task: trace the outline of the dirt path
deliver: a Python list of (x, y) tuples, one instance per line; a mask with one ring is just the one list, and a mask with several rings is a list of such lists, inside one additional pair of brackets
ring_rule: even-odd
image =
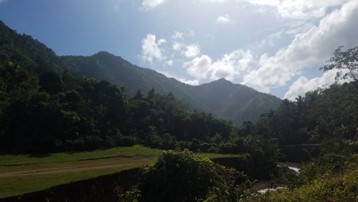
[(125, 161), (118, 160), (115, 164), (113, 161), (107, 163), (102, 161), (104, 159), (87, 161), (75, 162), (74, 164), (78, 163), (78, 165), (59, 167), (40, 168), (34, 169), (26, 169), (19, 171), (13, 171), (0, 173), (0, 177), (17, 177), (26, 176), (43, 175), (50, 174), (73, 173), (86, 171), (89, 171), (109, 169), (125, 167), (134, 166), (142, 166), (150, 163), (151, 159), (146, 157), (135, 157), (129, 160), (125, 158)]

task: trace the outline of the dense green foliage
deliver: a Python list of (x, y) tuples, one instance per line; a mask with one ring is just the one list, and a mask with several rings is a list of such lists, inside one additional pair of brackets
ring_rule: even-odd
[(358, 125), (358, 90), (355, 86), (355, 82), (341, 85), (335, 84), (326, 90), (320, 89), (306, 93), (305, 97), (298, 97), (295, 102), (284, 100), (280, 107), (275, 111), (263, 115), (259, 121), (254, 125), (244, 125), (244, 129), (249, 130), (255, 134), (261, 134), (268, 138), (276, 138), (280, 144), (292, 144), (315, 143), (320, 143), (325, 140), (334, 138), (341, 141), (345, 139), (352, 139), (356, 134), (356, 129)]
[(236, 125), (240, 125), (244, 121), (256, 121), (262, 113), (265, 113), (272, 109), (276, 109), (282, 101), (271, 95), (258, 92), (246, 86), (238, 84), (234, 84), (224, 79), (220, 79), (210, 83), (197, 86), (190, 86), (171, 78), (168, 78), (163, 75), (152, 70), (139, 67), (131, 64), (120, 57), (106, 52), (100, 52), (89, 57), (77, 56), (65, 56), (60, 58), (65, 67), (83, 76), (87, 76), (101, 80), (105, 80), (110, 81), (125, 87), (125, 92), (132, 96), (139, 90), (146, 92), (153, 88), (159, 93), (163, 95), (167, 94), (171, 92), (183, 103), (192, 109), (197, 109), (209, 112), (220, 118), (232, 121)]
[(234, 129), (230, 122), (216, 119), (212, 115), (197, 111), (190, 112), (170, 93), (161, 96), (152, 89), (144, 96), (139, 90), (132, 98), (126, 95), (123, 88), (106, 81), (99, 81), (90, 78), (76, 76), (66, 70), (61, 69), (58, 64), (62, 64), (57, 56), (44, 45), (28, 36), (19, 35), (2, 24), (1, 29), (0, 70), (0, 147), (2, 152), (15, 152), (73, 150), (85, 150), (108, 147), (130, 145), (137, 143), (167, 149), (176, 149), (177, 141), (181, 141), (178, 147), (191, 147), (198, 151), (200, 142), (206, 142), (216, 135), (223, 140), (227, 140)]
[(127, 99), (121, 88), (106, 81), (97, 81), (93, 79), (75, 77), (65, 71), (60, 73), (52, 72), (45, 72), (39, 76), (33, 72), (9, 62), (1, 64), (0, 74), (2, 83), (1, 94), (4, 99), (1, 102), (1, 147), (4, 151), (13, 149), (15, 151), (43, 151), (85, 149), (90, 149), (123, 145), (130, 145), (136, 143), (165, 148), (175, 148), (176, 139), (184, 141), (190, 141), (194, 138), (201, 140), (209, 139), (218, 133), (222, 138), (227, 139), (232, 130), (232, 126), (229, 122), (217, 120), (210, 115), (200, 112), (190, 113), (182, 107), (172, 94), (162, 96), (151, 90), (146, 97), (141, 96), (140, 92), (134, 97)]
[(326, 155), (323, 157), (315, 160), (303, 167), (302, 173), (298, 176), (295, 177), (296, 184), (292, 184), (286, 189), (282, 189), (276, 192), (273, 192), (260, 195), (250, 195), (245, 197), (244, 201), (256, 202), (257, 201), (270, 201), (274, 202), (279, 201), (293, 202), (300, 201), (316, 201), (339, 202), (355, 202), (358, 198), (358, 156), (356, 154), (351, 156), (339, 156), (346, 158), (343, 162), (335, 162), (336, 159)]
[(236, 184), (238, 180), (247, 182), (247, 178), (233, 169), (229, 169), (214, 163), (208, 159), (197, 156), (188, 151), (180, 152), (175, 152), (169, 151), (162, 154), (153, 165), (146, 167), (141, 175), (139, 183), (137, 187), (137, 191), (129, 192), (121, 197), (124, 197), (129, 200), (136, 198), (140, 201), (170, 201), (177, 202), (185, 201), (189, 202), (204, 201), (236, 201), (239, 199), (240, 193), (243, 189)]
[[(239, 88), (224, 80), (196, 87), (185, 86), (185, 92), (175, 80), (167, 83), (170, 88), (163, 89), (167, 81), (164, 76), (159, 76), (149, 70), (134, 68), (122, 59), (102, 52), (90, 57), (58, 57), (46, 46), (26, 35), (19, 35), (0, 23), (0, 152), (20, 153), (90, 150), (137, 144), (164, 149), (189, 150), (199, 152), (242, 153), (244, 158), (231, 162), (221, 161), (222, 164), (235, 168), (242, 172), (238, 172), (217, 165), (208, 160), (199, 158), (189, 152), (166, 152), (158, 159), (157, 163), (145, 169), (142, 180), (138, 187), (139, 192), (127, 195), (143, 201), (237, 201), (242, 193), (237, 180), (238, 175), (253, 179), (271, 179), (277, 176), (278, 147), (283, 157), (289, 153), (282, 148), (301, 147), (303, 152), (293, 151), (293, 156), (298, 156), (305, 151), (311, 159), (313, 153), (306, 148), (318, 148), (317, 157), (305, 166), (300, 176), (281, 180), (289, 184), (292, 189), (265, 196), (248, 196), (247, 200), (276, 201), (325, 200), (349, 201), (357, 196), (357, 183), (356, 155), (358, 151), (358, 91), (356, 77), (357, 65), (357, 47), (343, 52), (339, 47), (323, 69), (327, 71), (333, 69), (345, 70), (337, 78), (351, 78), (352, 82), (341, 85), (335, 84), (326, 89), (319, 89), (299, 97), (294, 101), (284, 100), (276, 110), (262, 115), (257, 122), (244, 122), (239, 128), (235, 128), (232, 122), (218, 119), (204, 112), (187, 108), (188, 102), (203, 103), (203, 108), (226, 118), (243, 118), (241, 113), (234, 109), (234, 100), (241, 103), (252, 103), (242, 110), (246, 113), (259, 113), (261, 110), (249, 110), (258, 106), (267, 110), (278, 103), (276, 99), (259, 94), (248, 88)], [(147, 90), (141, 91), (138, 85), (135, 91), (128, 96), (123, 87), (108, 81), (75, 75), (64, 68), (74, 69), (87, 67), (93, 76), (100, 74), (99, 67), (104, 68), (125, 65), (122, 77), (133, 83), (139, 82)], [(100, 77), (106, 78), (115, 74), (104, 72)], [(149, 88), (149, 83), (155, 83), (158, 89)], [(248, 99), (240, 97), (240, 93), (250, 95)], [(174, 89), (175, 97), (168, 89)], [(145, 77), (147, 73), (154, 77)], [(119, 82), (115, 77), (112, 81)], [(254, 119), (248, 116), (248, 120)]]
[(336, 201), (357, 201), (358, 197), (358, 155), (358, 92), (356, 76), (357, 66), (357, 47), (343, 51), (339, 48), (334, 52), (334, 56), (328, 60), (326, 65), (322, 69), (326, 71), (336, 69), (345, 72), (337, 74), (336, 80), (351, 78), (353, 82), (340, 85), (336, 84), (325, 90), (319, 89), (315, 91), (307, 93), (304, 97), (298, 97), (296, 102), (284, 101), (278, 110), (264, 116), (261, 119), (255, 126), (246, 127), (257, 133), (260, 131), (266, 131), (267, 137), (273, 137), (278, 139), (279, 143), (286, 144), (318, 143), (320, 151), (316, 157), (312, 159), (303, 166), (299, 175), (287, 175), (280, 178), (281, 182), (284, 181), (287, 188), (272, 193), (268, 193), (261, 195), (250, 195), (245, 197), (245, 201), (327, 201), (331, 202)]

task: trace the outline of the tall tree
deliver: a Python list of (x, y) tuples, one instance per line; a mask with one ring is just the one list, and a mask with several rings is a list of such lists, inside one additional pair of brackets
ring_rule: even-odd
[(346, 70), (337, 72), (336, 80), (337, 79), (353, 79), (356, 83), (358, 80), (358, 47), (351, 48), (344, 51), (342, 50), (343, 46), (339, 46), (334, 52), (334, 55), (328, 60), (327, 60), (325, 65), (321, 68), (322, 70), (327, 71), (334, 69), (342, 70)]

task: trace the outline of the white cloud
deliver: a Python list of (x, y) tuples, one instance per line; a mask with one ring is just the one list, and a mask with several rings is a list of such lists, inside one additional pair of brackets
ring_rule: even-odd
[(208, 55), (202, 55), (193, 59), (193, 60), (184, 64), (184, 67), (187, 68), (187, 72), (192, 76), (199, 80), (210, 78), (212, 80), (221, 79), (219, 78), (224, 78), (228, 80), (233, 81), (237, 75), (239, 75), (247, 71), (249, 67), (254, 60), (252, 55), (250, 51), (236, 50), (229, 54), (226, 54), (221, 58), (214, 62), (212, 60)]
[(164, 59), (163, 50), (160, 46), (164, 43), (166, 43), (166, 40), (164, 39), (160, 39), (156, 40), (156, 36), (152, 34), (147, 34), (147, 35), (142, 41), (142, 55), (143, 59), (147, 61), (152, 62), (155, 60), (162, 60)]
[(211, 69), (212, 61), (210, 57), (206, 55), (202, 55), (199, 57), (197, 57), (192, 60), (192, 61), (184, 63), (184, 67), (188, 68), (187, 69), (188, 74), (192, 76), (198, 80), (205, 79), (206, 79)]
[(358, 1), (351, 0), (346, 2), (339, 10), (336, 10), (322, 19), (317, 27), (313, 27), (307, 32), (296, 35), (294, 39), (287, 48), (282, 48), (274, 56), (262, 55), (259, 62), (260, 67), (256, 70), (244, 77), (243, 83), (258, 90), (269, 93), (271, 88), (279, 87), (284, 85), (293, 77), (299, 74), (302, 69), (309, 68), (318, 68), (327, 58), (331, 56), (334, 50), (341, 45), (348, 47), (354, 46), (358, 44), (358, 20)]
[(183, 35), (185, 35), (181, 32), (175, 31), (173, 35), (172, 36), (173, 39), (183, 39)]
[(171, 66), (173, 65), (174, 61), (173, 60), (169, 60), (165, 62), (166, 65)]
[(218, 17), (216, 21), (218, 23), (227, 23), (231, 22), (231, 19), (229, 15), (228, 14), (224, 14), (226, 15), (220, 16)]
[(8, 0), (0, 0), (0, 4), (3, 3), (4, 3)]
[(176, 78), (177, 80), (183, 83), (194, 86), (199, 85), (199, 81), (195, 79), (191, 80), (189, 80), (182, 78)]
[(166, 1), (164, 0), (143, 0), (142, 3), (142, 7), (148, 10), (151, 9), (152, 9), (164, 3)]
[(236, 50), (229, 54), (225, 54), (222, 58), (212, 64), (211, 75), (211, 79), (215, 80), (217, 79), (224, 78), (228, 80), (233, 81), (237, 75), (239, 75), (242, 73), (246, 72), (251, 64), (252, 64), (254, 60), (253, 56), (250, 51), (246, 51), (239, 49), (241, 50)]
[(249, 3), (260, 6), (266, 6), (276, 8), (280, 16), (286, 18), (298, 19), (302, 19), (317, 18), (325, 16), (328, 8), (337, 6), (341, 5), (348, 0), (248, 0)]
[(200, 46), (195, 44), (190, 44), (192, 45), (189, 45), (185, 47), (187, 49), (182, 53), (186, 56), (184, 57), (191, 58), (195, 57), (200, 54)]
[(326, 72), (320, 77), (314, 78), (310, 80), (303, 76), (299, 77), (290, 87), (288, 91), (284, 96), (285, 99), (294, 100), (299, 96), (304, 96), (306, 92), (312, 91), (317, 89), (318, 88), (323, 88), (321, 89), (327, 88), (334, 83), (335, 83), (335, 78), (337, 73), (336, 69), (331, 71)]
[(278, 6), (280, 4), (280, 0), (247, 0), (251, 3), (256, 5), (269, 6)]
[(289, 21), (291, 22), (287, 23), (287, 29), (284, 33), (288, 35), (294, 36), (298, 34), (308, 32), (311, 28), (315, 26), (314, 24), (304, 21), (293, 21), (295, 22)]
[(259, 48), (269, 47), (273, 47), (276, 40), (279, 40), (282, 35), (282, 32), (280, 31), (269, 35), (261, 41), (258, 45)]
[(195, 2), (200, 1), (198, 2), (207, 3), (223, 3), (227, 1), (228, 0), (192, 0)]
[(164, 75), (169, 78), (173, 78), (183, 83), (190, 85), (199, 85), (199, 81), (195, 79), (191, 80), (186, 79), (182, 77), (176, 76), (167, 72), (161, 71), (157, 71), (160, 73)]
[(182, 49), (183, 45), (182, 43), (177, 42), (173, 42), (172, 47), (172, 49), (176, 51), (180, 51)]
[[(173, 35), (171, 37), (173, 40), (172, 44), (172, 48), (173, 50), (178, 52), (183, 55), (187, 58), (192, 58), (198, 56), (200, 53), (200, 46), (197, 44), (191, 44), (187, 45), (184, 41), (184, 34), (181, 32), (175, 31)], [(190, 31), (187, 36), (191, 36), (195, 34), (191, 33), (194, 31)]]

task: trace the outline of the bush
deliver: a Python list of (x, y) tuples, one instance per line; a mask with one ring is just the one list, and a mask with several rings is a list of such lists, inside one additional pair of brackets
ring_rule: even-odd
[(220, 201), (224, 201), (228, 199), (235, 188), (235, 181), (238, 173), (232, 169), (228, 169), (222, 166), (216, 164), (205, 158), (201, 158), (186, 150), (183, 152), (175, 152), (171, 151), (165, 152), (160, 156), (154, 165), (145, 168), (141, 179), (138, 188), (141, 194), (139, 201), (154, 201), (158, 202), (165, 201), (186, 201), (190, 202), (203, 201), (210, 195), (211, 198), (215, 198)]

